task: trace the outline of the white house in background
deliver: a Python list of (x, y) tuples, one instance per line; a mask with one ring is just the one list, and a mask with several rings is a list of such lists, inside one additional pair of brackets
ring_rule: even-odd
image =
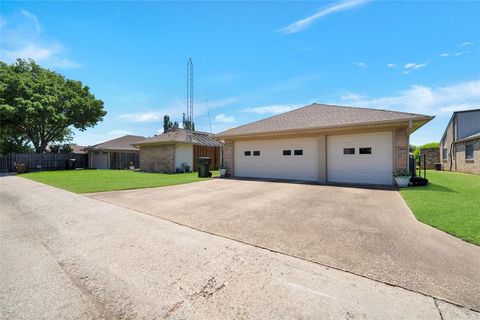
[(267, 178), (313, 181), (323, 183), (380, 184), (382, 185), (393, 185), (392, 171), (399, 169), (408, 169), (409, 145), (409, 135), (434, 118), (424, 115), (383, 110), (316, 104), (312, 104), (295, 110), (231, 129), (217, 134), (216, 138), (224, 140), (223, 156), (227, 174), (240, 177)]
[(132, 163), (136, 169), (139, 167), (139, 149), (131, 145), (145, 139), (143, 136), (129, 135), (124, 136), (85, 148), (84, 150), (88, 152), (88, 158), (89, 168), (100, 169), (128, 169)]

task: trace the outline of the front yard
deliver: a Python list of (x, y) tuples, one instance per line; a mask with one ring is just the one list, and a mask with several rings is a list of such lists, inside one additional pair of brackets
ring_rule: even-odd
[(427, 177), (430, 183), (425, 187), (414, 187), (404, 188), (400, 190), (402, 196), (418, 220), (444, 231), (464, 240), (480, 246), (480, 176), (476, 175), (441, 171), (427, 171)]
[(209, 178), (198, 178), (197, 173), (162, 174), (137, 172), (126, 170), (77, 170), (65, 171), (48, 171), (23, 174), (20, 176), (22, 177), (63, 189), (77, 193), (86, 193), (119, 190), (157, 187), (182, 184), (206, 180)]

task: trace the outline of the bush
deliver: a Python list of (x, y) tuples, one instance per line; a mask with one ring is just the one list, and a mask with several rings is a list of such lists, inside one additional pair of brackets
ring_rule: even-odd
[(415, 150), (413, 152), (414, 157), (418, 157), (420, 154), (421, 149), (428, 148), (437, 148), (441, 145), (437, 142), (431, 142), (415, 148)]

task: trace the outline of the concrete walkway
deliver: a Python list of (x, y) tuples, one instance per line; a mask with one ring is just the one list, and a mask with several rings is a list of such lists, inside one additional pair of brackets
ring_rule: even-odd
[(298, 184), (216, 179), (208, 181), (171, 187), (110, 192), (91, 195), (93, 198), (160, 217), (215, 234), (340, 269), (456, 303), (480, 311), (480, 247), (465, 242), (436, 229), (417, 221), (397, 191)]
[(0, 277), (1, 319), (257, 319), (284, 318), (324, 319), (480, 319), (478, 313), (423, 295), (316, 264), (176, 225), (170, 222), (17, 177), (2, 177), (0, 181), (1, 244)]

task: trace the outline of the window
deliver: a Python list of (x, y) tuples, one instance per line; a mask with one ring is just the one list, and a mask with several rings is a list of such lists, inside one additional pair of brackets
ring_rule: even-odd
[(251, 156), (251, 151), (244, 151), (244, 156)]
[(344, 148), (343, 150), (343, 154), (347, 155), (351, 154), (355, 154), (355, 148)]
[(260, 151), (253, 151), (253, 156), (260, 156)]
[(443, 161), (447, 161), (448, 155), (447, 150), (445, 147), (443, 150), (443, 157), (442, 155)]
[(286, 156), (290, 156), (291, 154), (291, 150), (283, 150), (283, 155)]
[(474, 160), (474, 145), (472, 144), (466, 144), (465, 155), (465, 159), (468, 160)]
[(298, 150), (294, 150), (294, 155), (298, 155), (297, 156), (299, 155), (303, 155), (303, 150), (301, 149), (296, 149)]
[(362, 147), (364, 148), (359, 148), (359, 154), (372, 154), (372, 148), (370, 147)]

